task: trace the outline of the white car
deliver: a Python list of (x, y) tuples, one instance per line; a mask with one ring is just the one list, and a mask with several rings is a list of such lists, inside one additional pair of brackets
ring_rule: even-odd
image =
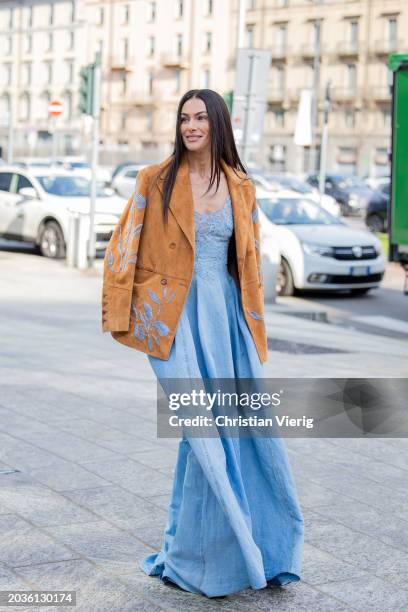
[[(90, 208), (90, 182), (85, 178), (61, 170), (37, 168), (31, 172), (12, 166), (0, 166), (0, 237), (31, 242), (38, 246), (43, 255), (52, 258), (61, 258), (65, 256), (70, 218), (73, 212), (88, 213)], [(127, 201), (113, 194), (112, 190), (98, 188), (95, 213), (95, 249), (105, 249)]]
[[(77, 175), (82, 176), (91, 181), (92, 169), (90, 163), (85, 158), (72, 156), (70, 157), (67, 156), (62, 158), (58, 158), (57, 161), (58, 166), (64, 170), (71, 171)], [(111, 180), (111, 173), (108, 169), (98, 166), (96, 170), (96, 179), (98, 183), (105, 185), (109, 185)]]
[(379, 286), (385, 272), (385, 258), (380, 241), (368, 231), (355, 230), (320, 207), (314, 201), (297, 196), (281, 196), (257, 189), (257, 200), (261, 225), (268, 224), (273, 233), (281, 254), (281, 262), (277, 285), (278, 295), (292, 295), (297, 289), (318, 290), (348, 290), (355, 294), (362, 294)]
[(320, 195), (312, 186), (292, 175), (286, 174), (278, 175), (266, 174), (254, 172), (251, 176), (255, 186), (267, 191), (276, 192), (282, 189), (294, 192), (308, 198), (315, 202), (336, 217), (341, 217), (341, 207), (332, 196), (325, 194)]
[(128, 199), (132, 194), (135, 188), (136, 179), (139, 171), (147, 165), (145, 164), (137, 164), (133, 165), (126, 166), (117, 172), (111, 183), (111, 187), (121, 196)]

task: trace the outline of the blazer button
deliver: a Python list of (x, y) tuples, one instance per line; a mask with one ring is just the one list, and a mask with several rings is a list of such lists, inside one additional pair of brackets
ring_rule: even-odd
[(162, 278), (160, 282), (161, 282), (162, 285), (166, 285), (167, 283), (167, 279), (163, 278)]
[(169, 245), (169, 248), (174, 249), (176, 247), (176, 243), (175, 242), (171, 242)]

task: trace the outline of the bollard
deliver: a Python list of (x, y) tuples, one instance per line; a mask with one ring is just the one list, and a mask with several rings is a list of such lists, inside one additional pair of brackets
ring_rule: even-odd
[(89, 217), (87, 213), (83, 213), (76, 211), (70, 211), (67, 246), (66, 261), (67, 266), (71, 267), (75, 267), (80, 269), (84, 269), (88, 267), (88, 250), (89, 228)]

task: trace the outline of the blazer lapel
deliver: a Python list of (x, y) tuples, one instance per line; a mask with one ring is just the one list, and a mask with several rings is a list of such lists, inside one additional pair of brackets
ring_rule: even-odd
[[(184, 155), (179, 167), (169, 204), (170, 209), (181, 229), (187, 238), (193, 250), (195, 250), (195, 234), (194, 203), (189, 174), (189, 170), (187, 156)], [(233, 214), (236, 247), (238, 268), (240, 279), (243, 268), (248, 238), (249, 212), (249, 205), (245, 197), (245, 192), (241, 185), (243, 179), (236, 175), (233, 169), (221, 159), (221, 166), (226, 178), (231, 199)]]
[(221, 164), (226, 177), (231, 198), (233, 214), (237, 261), (239, 277), (241, 280), (247, 246), (248, 238), (249, 214), (249, 206), (245, 197), (245, 193), (241, 185), (243, 179), (236, 175), (232, 167), (228, 166), (222, 159)]

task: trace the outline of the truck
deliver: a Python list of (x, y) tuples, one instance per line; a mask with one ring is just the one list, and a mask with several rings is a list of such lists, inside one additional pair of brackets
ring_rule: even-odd
[(408, 296), (408, 54), (391, 54), (388, 59), (388, 66), (392, 73), (392, 127), (390, 161), (391, 169), (391, 177), (390, 196), (388, 204), (388, 235), (389, 249), (388, 258), (390, 262), (399, 262), (405, 270), (404, 294)]

